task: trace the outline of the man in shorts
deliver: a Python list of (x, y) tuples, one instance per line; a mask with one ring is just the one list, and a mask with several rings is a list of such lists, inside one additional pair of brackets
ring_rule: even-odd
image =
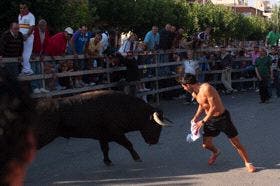
[[(248, 172), (255, 172), (256, 170), (252, 163), (250, 163), (248, 155), (245, 149), (239, 140), (237, 130), (233, 124), (230, 117), (230, 113), (226, 110), (218, 93), (214, 87), (207, 83), (198, 83), (195, 76), (191, 74), (185, 74), (185, 76), (179, 78), (180, 83), (185, 90), (192, 94), (192, 95), (197, 101), (199, 105), (197, 111), (192, 120), (195, 122), (194, 129), (198, 131), (203, 126), (203, 147), (213, 152), (208, 161), (208, 164), (211, 165), (215, 162), (221, 151), (215, 147), (212, 142), (213, 138), (217, 136), (222, 132), (226, 134), (229, 139), (231, 143), (236, 149), (244, 162)], [(203, 119), (199, 120), (202, 114), (204, 110), (205, 114)]]

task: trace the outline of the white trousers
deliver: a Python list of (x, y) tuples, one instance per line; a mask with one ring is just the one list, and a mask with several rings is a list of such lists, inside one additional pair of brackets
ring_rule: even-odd
[(27, 73), (31, 71), (30, 58), (32, 53), (33, 47), (34, 36), (33, 34), (29, 36), (25, 42), (24, 40), (24, 45), (22, 57), (23, 57), (22, 65), (23, 67), (22, 71), (23, 73)]
[(221, 79), (221, 80), (223, 84), (228, 91), (232, 91), (233, 89), (231, 83), (232, 85), (231, 78), (231, 69), (226, 69), (222, 72)]

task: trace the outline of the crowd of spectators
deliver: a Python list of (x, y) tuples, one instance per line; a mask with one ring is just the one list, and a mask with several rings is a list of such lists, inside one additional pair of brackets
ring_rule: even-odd
[[(253, 51), (246, 51), (242, 45), (237, 46), (233, 44), (215, 46), (210, 42), (211, 38), (211, 27), (206, 27), (205, 30), (188, 36), (184, 29), (167, 23), (164, 28), (160, 29), (155, 25), (146, 34), (142, 41), (135, 33), (130, 33), (126, 39), (120, 42), (118, 47), (115, 43), (115, 33), (104, 30), (100, 30), (92, 32), (86, 25), (82, 25), (76, 30), (70, 27), (65, 28), (62, 32), (51, 35), (48, 30), (48, 22), (44, 19), (40, 19), (35, 26), (35, 16), (29, 11), (27, 4), (20, 4), (20, 13), (18, 17), (18, 22), (13, 22), (8, 30), (2, 34), (0, 45), (0, 60), (4, 57), (18, 57), (20, 63), (6, 63), (7, 69), (16, 76), (26, 76), (34, 74), (52, 74), (52, 78), (47, 80), (43, 87), (43, 80), (35, 80), (31, 81), (31, 88), (33, 93), (46, 93), (53, 90), (62, 90), (70, 88), (81, 88), (107, 82), (108, 80), (104, 74), (90, 74), (67, 77), (57, 77), (57, 72), (67, 72), (89, 70), (101, 68), (121, 66), (127, 66), (127, 72), (112, 72), (110, 81), (119, 81), (124, 79), (128, 82), (133, 81), (139, 81), (136, 85), (136, 91), (147, 91), (154, 87), (140, 82), (140, 78), (156, 76), (155, 70), (150, 68), (139, 71), (138, 65), (145, 65), (155, 63), (156, 59), (160, 63), (184, 61), (184, 68), (186, 73), (192, 73), (196, 75), (200, 82), (211, 81), (222, 81), (222, 86), (217, 84), (217, 89), (227, 94), (239, 91), (244, 91), (252, 86), (247, 81), (232, 84), (232, 79), (241, 79), (257, 77), (260, 81), (262, 72), (259, 68), (257, 61), (261, 57), (262, 49), (255, 43)], [(265, 43), (266, 47), (278, 45), (279, 37), (273, 29), (268, 35)], [(176, 74), (176, 66), (165, 66), (158, 69), (158, 76), (172, 75)], [(274, 87), (278, 87), (278, 70), (279, 66), (272, 63), (273, 70), (268, 74), (273, 75)], [(173, 52), (161, 53), (156, 58), (150, 53), (156, 51), (169, 51), (173, 49), (185, 49), (185, 51), (180, 53)], [(270, 56), (271, 61), (278, 61), (278, 48), (272, 48)], [(70, 60), (56, 61), (54, 56), (64, 56), (67, 55), (73, 55), (74, 59)], [(198, 53), (195, 49), (210, 47), (214, 47), (216, 51)], [(168, 80), (162, 80), (159, 85), (161, 87), (174, 84)], [(210, 74), (204, 73), (211, 70), (220, 70), (222, 73)], [(250, 62), (247, 60), (236, 61), (235, 58), (242, 58), (244, 57), (251, 58)], [(41, 63), (29, 61), (35, 57), (39, 57)], [(264, 84), (268, 87), (269, 92), (271, 92), (271, 80)], [(44, 61), (44, 56), (50, 56), (54, 59), (51, 61)], [(263, 95), (263, 88), (262, 83), (260, 83), (260, 90)], [(239, 48), (237, 52), (231, 48)], [(277, 97), (280, 94), (278, 88), (277, 90)], [(240, 69), (238, 73), (233, 70)]]

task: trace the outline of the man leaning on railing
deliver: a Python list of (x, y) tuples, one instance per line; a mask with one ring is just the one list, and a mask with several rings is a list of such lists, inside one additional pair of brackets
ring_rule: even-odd
[[(19, 61), (20, 63), (22, 59), (23, 45), (24, 40), (23, 35), (20, 31), (19, 33), (19, 27), (18, 23), (14, 22), (10, 24), (10, 28), (2, 34), (0, 42), (0, 64), (1, 66), (5, 66), (9, 73), (15, 75), (13, 76), (18, 76), (19, 72)], [(8, 63), (3, 64), (2, 62), (2, 58), (4, 57), (16, 57), (18, 58), (18, 62)]]

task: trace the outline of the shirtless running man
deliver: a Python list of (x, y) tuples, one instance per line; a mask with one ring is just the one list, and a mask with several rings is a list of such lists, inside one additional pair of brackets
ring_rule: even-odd
[[(255, 172), (256, 170), (252, 163), (250, 163), (248, 155), (245, 149), (239, 140), (237, 130), (233, 124), (231, 120), (229, 111), (226, 110), (218, 93), (214, 87), (207, 83), (198, 83), (195, 76), (191, 74), (185, 74), (179, 81), (184, 89), (185, 90), (191, 93), (194, 98), (195, 98), (199, 105), (197, 111), (192, 120), (196, 123), (194, 126), (195, 130), (199, 130), (203, 126), (203, 147), (213, 152), (208, 161), (209, 166), (213, 164), (220, 153), (220, 150), (215, 147), (212, 142), (213, 138), (214, 137), (218, 136), (220, 132), (224, 132), (227, 136), (232, 144), (238, 152), (240, 156), (244, 162), (248, 172)], [(205, 114), (203, 119), (199, 120), (202, 114), (204, 110)]]

